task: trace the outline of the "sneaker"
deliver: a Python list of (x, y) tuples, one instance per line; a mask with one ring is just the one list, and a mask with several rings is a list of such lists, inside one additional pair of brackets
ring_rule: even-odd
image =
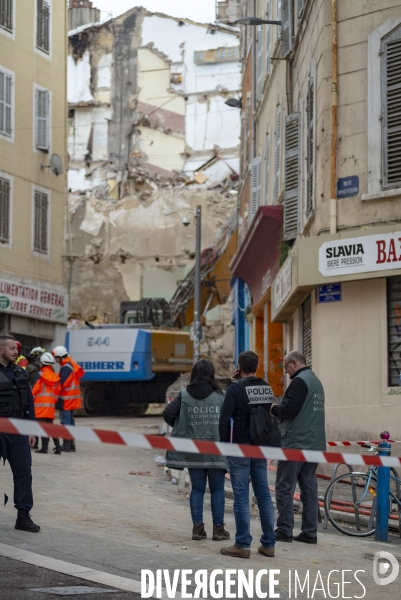
[(278, 528), (276, 531), (275, 529), (276, 538), (276, 542), (283, 542), (292, 543), (293, 537), (291, 536), (285, 536)]
[(223, 548), (221, 548), (220, 553), (224, 555), (239, 558), (249, 559), (251, 551), (248, 549), (241, 548), (234, 545), (234, 546)]
[(213, 535), (212, 539), (215, 541), (222, 541), (229, 540), (230, 538), (230, 533), (224, 529), (224, 523), (220, 525), (213, 525)]
[(18, 516), (16, 521), (15, 528), (16, 529), (29, 532), (37, 532), (40, 530), (40, 526), (36, 525), (31, 518), (28, 510), (18, 510)]
[(268, 557), (274, 557), (275, 555), (275, 549), (274, 547), (270, 547), (268, 548), (261, 545), (258, 549), (258, 553)]
[(193, 524), (192, 540), (200, 540), (208, 538), (206, 532), (204, 528), (204, 523), (202, 523), (198, 525)]
[(302, 532), (297, 536), (296, 536), (293, 538), (295, 542), (296, 541), (301, 542), (309, 544), (317, 544), (317, 537), (312, 537), (308, 535), (303, 532)]

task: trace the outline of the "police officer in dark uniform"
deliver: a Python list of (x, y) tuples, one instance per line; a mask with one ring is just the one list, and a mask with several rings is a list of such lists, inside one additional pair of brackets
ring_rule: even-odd
[[(41, 528), (33, 522), (29, 513), (33, 505), (31, 458), (30, 448), (35, 445), (35, 436), (0, 433), (0, 458), (9, 462), (13, 474), (14, 484), (14, 504), (18, 512), (15, 528), (21, 530), (31, 532), (38, 532)], [(11, 336), (0, 336), (0, 417), (13, 418), (22, 418), (35, 420), (34, 403), (28, 377), (24, 370), (14, 363), (18, 355), (16, 340)]]

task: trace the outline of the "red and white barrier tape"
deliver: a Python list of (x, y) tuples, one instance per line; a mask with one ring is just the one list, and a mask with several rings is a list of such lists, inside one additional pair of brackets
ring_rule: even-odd
[[(379, 441), (330, 441), (326, 444), (331, 447), (351, 446), (358, 445), (360, 446), (365, 445), (377, 445), (381, 442)], [(388, 443), (401, 443), (400, 441), (390, 439), (386, 441), (390, 442)]]
[(337, 463), (357, 465), (371, 465), (397, 467), (401, 465), (401, 458), (395, 457), (384, 457), (306, 450), (301, 450), (234, 444), (229, 443), (145, 435), (122, 431), (104, 430), (80, 426), (76, 427), (60, 425), (55, 425), (29, 420), (0, 418), (0, 432), (11, 434), (33, 435), (43, 437), (58, 437), (62, 439), (122, 445), (147, 449), (164, 449), (199, 454), (208, 454), (228, 456), (317, 463)]

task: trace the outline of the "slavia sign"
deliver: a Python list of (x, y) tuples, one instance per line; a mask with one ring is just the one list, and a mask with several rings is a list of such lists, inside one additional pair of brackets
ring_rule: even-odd
[(392, 269), (401, 268), (401, 231), (392, 233), (383, 234), (325, 242), (319, 249), (319, 271), (323, 276), (328, 277), (377, 271), (383, 271)]

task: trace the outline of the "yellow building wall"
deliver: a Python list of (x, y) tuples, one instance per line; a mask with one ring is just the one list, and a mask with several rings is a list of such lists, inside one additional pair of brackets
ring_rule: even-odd
[[(12, 212), (12, 243), (10, 248), (0, 245), (0, 270), (46, 282), (62, 284), (63, 220), (65, 201), (67, 156), (66, 147), (66, 119), (67, 115), (66, 80), (67, 9), (65, 0), (53, 0), (51, 8), (51, 53), (49, 58), (35, 50), (35, 2), (15, 2), (15, 35), (14, 40), (0, 31), (0, 66), (14, 72), (14, 111), (12, 140), (8, 141), (0, 136), (0, 172), (13, 177)], [(50, 197), (50, 236), (48, 257), (37, 256), (32, 252), (33, 190), (33, 184), (47, 190)], [(34, 84), (51, 91), (50, 104), (50, 152), (44, 152), (34, 148)], [(56, 177), (49, 168), (41, 169), (41, 165), (48, 166), (53, 153), (59, 154), (63, 163), (63, 173)]]

